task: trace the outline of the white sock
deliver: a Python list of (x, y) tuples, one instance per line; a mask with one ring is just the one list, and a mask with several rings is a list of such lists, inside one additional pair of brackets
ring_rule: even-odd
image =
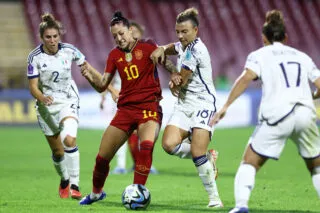
[(52, 157), (54, 166), (58, 174), (61, 178), (63, 180), (68, 180), (69, 178), (68, 169), (67, 171), (66, 161), (64, 155), (63, 157), (59, 159), (54, 157), (53, 155)]
[(178, 144), (171, 153), (173, 155), (177, 156), (181, 158), (191, 159), (192, 158), (191, 151), (191, 144), (189, 143), (183, 142), (179, 144)]
[(117, 166), (118, 168), (122, 168), (125, 169), (126, 167), (126, 157), (127, 147), (127, 143), (124, 143), (118, 150), (116, 154), (117, 158)]
[(236, 205), (236, 207), (248, 207), (248, 202), (252, 191), (254, 187), (255, 180), (256, 170), (252, 165), (248, 164), (241, 164), (239, 168), (235, 177), (234, 186), (234, 190)]
[(208, 160), (206, 156), (207, 155), (204, 155), (199, 157), (193, 158), (193, 161), (198, 171), (198, 172), (206, 191), (207, 191), (209, 198), (210, 201), (215, 200), (220, 200), (218, 190), (215, 179), (215, 176), (212, 165)]
[(70, 148), (68, 147), (67, 149), (65, 146), (65, 154), (66, 164), (70, 178), (70, 182), (71, 186), (73, 184), (77, 186), (79, 186), (79, 182), (80, 166), (80, 156), (79, 151), (77, 146)]
[[(313, 174), (312, 176), (312, 180), (315, 190), (316, 190), (319, 197), (320, 199), (320, 173), (316, 174)], [(320, 167), (319, 168), (320, 170)]]

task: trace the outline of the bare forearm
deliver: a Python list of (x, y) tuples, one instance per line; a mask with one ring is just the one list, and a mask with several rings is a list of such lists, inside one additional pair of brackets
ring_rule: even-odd
[(165, 69), (170, 73), (175, 73), (173, 72), (177, 73), (178, 71), (176, 67), (171, 60), (167, 59), (166, 58), (165, 65)]
[(91, 69), (90, 72), (90, 76), (86, 77), (86, 78), (94, 89), (99, 92), (101, 93), (102, 92), (106, 90), (107, 86), (108, 85), (104, 85), (102, 80), (102, 76), (97, 70), (93, 69)]
[(251, 81), (251, 80), (246, 79), (242, 76), (240, 76), (236, 81), (233, 86), (227, 100), (225, 104), (226, 107), (229, 107), (242, 93), (246, 90), (249, 85)]
[(175, 47), (174, 43), (169, 43), (171, 44), (168, 44), (160, 47), (164, 48), (164, 51), (165, 55), (175, 55), (178, 53), (175, 51)]

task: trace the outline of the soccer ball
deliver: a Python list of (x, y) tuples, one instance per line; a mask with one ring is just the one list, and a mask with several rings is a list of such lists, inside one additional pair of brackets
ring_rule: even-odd
[(149, 191), (144, 185), (138, 184), (132, 184), (128, 186), (127, 186), (123, 192), (122, 195), (122, 203), (126, 209), (133, 210), (135, 210), (146, 209), (150, 203), (151, 199), (151, 195)]

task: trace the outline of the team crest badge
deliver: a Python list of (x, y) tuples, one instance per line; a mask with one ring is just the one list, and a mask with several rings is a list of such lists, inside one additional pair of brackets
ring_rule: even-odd
[(132, 60), (132, 54), (130, 53), (126, 53), (125, 55), (125, 59), (127, 62), (131, 62)]
[(138, 50), (140, 49), (136, 50), (135, 53), (134, 51), (135, 57), (137, 60), (141, 60), (143, 56), (143, 54), (142, 50)]

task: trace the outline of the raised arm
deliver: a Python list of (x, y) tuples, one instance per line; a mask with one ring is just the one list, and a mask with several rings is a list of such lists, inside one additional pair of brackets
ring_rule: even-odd
[(220, 121), (225, 115), (227, 110), (232, 103), (246, 90), (249, 85), (251, 81), (257, 78), (257, 75), (251, 70), (246, 68), (243, 72), (238, 78), (235, 82), (231, 90), (227, 99), (227, 100), (223, 106), (213, 117), (210, 122), (210, 125), (214, 125)]
[(164, 64), (166, 57), (166, 55), (175, 55), (178, 53), (175, 51), (175, 47), (174, 43), (171, 43), (163, 46), (159, 46), (156, 50), (154, 50), (150, 57), (152, 60), (154, 64), (155, 64), (159, 63)]
[(108, 87), (113, 77), (114, 76), (108, 73), (104, 73), (104, 75), (102, 75), (94, 68), (87, 62), (84, 62), (81, 66), (81, 71), (82, 75), (86, 78), (93, 88), (100, 93), (105, 91)]

